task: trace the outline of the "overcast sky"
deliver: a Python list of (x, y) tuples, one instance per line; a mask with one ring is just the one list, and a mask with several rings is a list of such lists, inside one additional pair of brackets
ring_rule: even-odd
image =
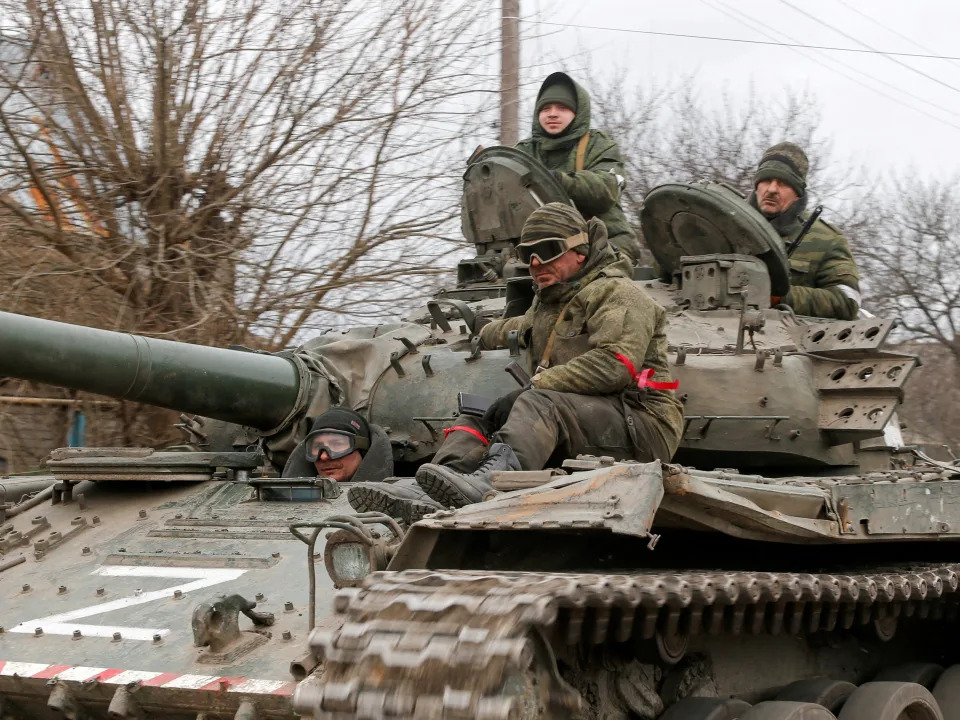
[[(960, 1), (950, 0), (521, 0), (523, 64), (529, 68), (543, 57), (565, 58), (561, 65), (573, 73), (583, 68), (587, 55), (593, 68), (628, 67), (633, 81), (663, 80), (696, 72), (702, 92), (718, 94), (723, 87), (735, 95), (748, 92), (750, 84), (780, 96), (786, 89), (811, 88), (820, 100), (824, 133), (832, 137), (836, 154), (864, 163), (874, 170), (901, 170), (909, 168), (945, 176), (960, 173), (960, 61), (800, 49), (592, 29), (587, 26), (785, 42), (813, 45), (960, 57)], [(529, 91), (523, 105), (521, 127), (526, 129), (532, 102)], [(547, 72), (530, 69), (524, 83), (538, 82)]]

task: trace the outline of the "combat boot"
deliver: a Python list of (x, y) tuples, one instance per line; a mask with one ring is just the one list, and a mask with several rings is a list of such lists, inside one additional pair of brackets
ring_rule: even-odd
[(395, 482), (359, 482), (348, 489), (347, 496), (350, 505), (359, 512), (375, 511), (383, 513), (411, 525), (427, 515), (443, 508), (423, 491), (413, 478), (401, 478)]
[(492, 489), (491, 474), (498, 471), (514, 471), (522, 469), (512, 447), (503, 443), (494, 443), (488, 448), (477, 470), (471, 473), (458, 472), (447, 466), (429, 463), (421, 466), (416, 473), (416, 480), (420, 487), (432, 498), (446, 507), (461, 507), (468, 504), (480, 502), (486, 492)]

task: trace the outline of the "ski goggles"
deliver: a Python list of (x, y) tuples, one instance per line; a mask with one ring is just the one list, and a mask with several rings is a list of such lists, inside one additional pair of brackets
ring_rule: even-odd
[(369, 440), (346, 432), (327, 429), (320, 429), (309, 434), (304, 442), (306, 459), (311, 462), (315, 462), (323, 451), (326, 451), (328, 458), (334, 459), (342, 458), (358, 450), (365, 450), (369, 448)]
[(551, 238), (545, 238), (525, 243), (518, 244), (516, 248), (521, 263), (529, 265), (535, 256), (542, 265), (551, 262), (575, 247), (589, 243), (589, 238), (587, 232), (582, 232), (575, 235), (564, 238), (555, 237)]

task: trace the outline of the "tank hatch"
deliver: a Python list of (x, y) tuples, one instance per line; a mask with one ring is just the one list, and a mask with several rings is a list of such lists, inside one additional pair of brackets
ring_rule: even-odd
[(549, 170), (536, 159), (514, 148), (496, 146), (481, 150), (472, 157), (465, 173), (461, 206), (462, 230), (465, 237), (477, 246), (478, 255), (485, 253), (491, 245), (518, 241), (523, 223), (532, 211), (549, 202), (570, 202), (565, 192)]
[(645, 241), (659, 264), (665, 277), (670, 277), (680, 269), (681, 257), (721, 254), (751, 255), (760, 258), (766, 265), (770, 275), (771, 294), (781, 296), (789, 291), (789, 266), (783, 242), (763, 216), (748, 204), (736, 190), (724, 184), (699, 182), (686, 184), (674, 183), (657, 186), (646, 195), (641, 213), (641, 225)]

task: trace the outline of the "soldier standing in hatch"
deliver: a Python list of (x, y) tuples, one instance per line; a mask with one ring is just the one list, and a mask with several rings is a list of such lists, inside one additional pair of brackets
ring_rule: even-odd
[[(806, 234), (790, 258), (791, 290), (785, 297), (772, 299), (792, 307), (797, 314), (816, 317), (850, 320), (857, 318), (861, 300), (858, 269), (843, 234), (819, 218)], [(763, 155), (754, 178), (754, 191), (749, 200), (769, 221), (788, 247), (799, 235), (806, 219), (803, 213), (807, 203), (806, 183), (809, 161), (804, 151), (794, 143), (784, 142), (770, 147)]]
[(536, 158), (551, 170), (585, 219), (597, 217), (606, 225), (609, 242), (635, 264), (640, 257), (640, 245), (624, 214), (619, 200), (625, 181), (625, 171), (618, 146), (601, 131), (590, 129), (590, 99), (588, 93), (565, 73), (557, 72), (548, 76), (539, 89), (532, 125), (532, 136), (518, 143), (516, 148)]
[(681, 405), (675, 396), (667, 365), (666, 312), (632, 280), (632, 265), (610, 249), (604, 224), (597, 217), (586, 222), (577, 210), (562, 203), (550, 203), (534, 211), (525, 222), (517, 249), (522, 262), (529, 263), (537, 297), (524, 316), (496, 320), (479, 330), (482, 348), (505, 347), (510, 331), (517, 331), (530, 359), (533, 388), (515, 391), (495, 400), (481, 421), (466, 415), (457, 419), (431, 463), (419, 467), (415, 480), (432, 498), (446, 507), (479, 502), (491, 486), (491, 473), (501, 470), (536, 470), (582, 453), (645, 461), (669, 460), (679, 443), (683, 426)]

